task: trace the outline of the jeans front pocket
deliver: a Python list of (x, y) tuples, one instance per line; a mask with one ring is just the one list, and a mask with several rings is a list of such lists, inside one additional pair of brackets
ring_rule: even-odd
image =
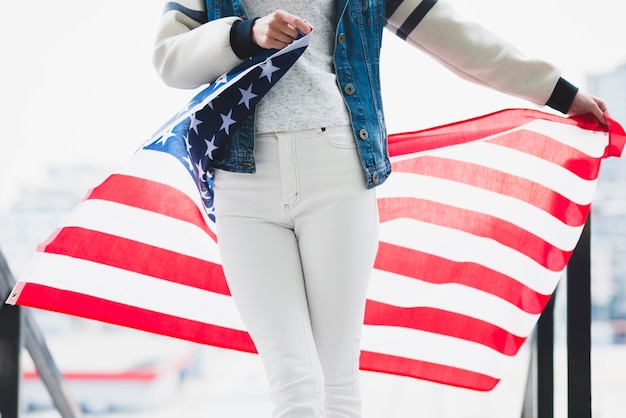
[(332, 146), (336, 148), (357, 148), (356, 142), (353, 131), (350, 125), (344, 126), (337, 126), (325, 128), (323, 129), (323, 133), (324, 137), (328, 143)]

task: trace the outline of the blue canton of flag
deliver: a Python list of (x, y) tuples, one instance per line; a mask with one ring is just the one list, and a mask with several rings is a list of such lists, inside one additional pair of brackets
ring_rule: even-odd
[(268, 50), (244, 62), (234, 69), (224, 74), (196, 95), (185, 108), (167, 122), (142, 148), (165, 152), (177, 158), (187, 169), (192, 176), (200, 193), (207, 214), (211, 220), (215, 220), (213, 212), (213, 177), (212, 162), (218, 154), (227, 148), (230, 135), (237, 128), (237, 124), (252, 113), (254, 106), (287, 71), (302, 54), (308, 45), (310, 34), (300, 38), (283, 50)]

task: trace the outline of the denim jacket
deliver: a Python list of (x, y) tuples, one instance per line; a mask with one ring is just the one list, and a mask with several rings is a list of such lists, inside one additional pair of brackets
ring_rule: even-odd
[[(379, 60), (383, 29), (385, 25), (385, 0), (337, 0), (338, 21), (334, 59), (338, 82), (341, 88), (351, 116), (351, 121), (369, 188), (373, 187), (383, 182), (390, 175), (391, 168), (387, 150), (387, 138), (382, 106), (379, 67)], [(255, 172), (255, 165), (253, 156), (254, 140), (254, 115), (241, 122), (231, 135), (230, 145), (227, 154), (218, 156), (214, 162), (214, 167), (239, 172)], [(246, 19), (245, 11), (240, 0), (207, 0), (208, 21), (229, 16), (238, 16)]]

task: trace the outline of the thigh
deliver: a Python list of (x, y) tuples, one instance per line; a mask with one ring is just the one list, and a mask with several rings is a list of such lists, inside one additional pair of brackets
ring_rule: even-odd
[(322, 365), (328, 378), (333, 374), (342, 375), (353, 372), (357, 367), (366, 298), (371, 273), (378, 246), (378, 225), (376, 211), (371, 201), (369, 211), (362, 204), (353, 202), (361, 211), (356, 213), (350, 210), (340, 210), (329, 211), (319, 223), (310, 226), (310, 231), (300, 239), (300, 249), (302, 256), (308, 306), (314, 336)]
[(375, 189), (367, 189), (351, 130), (328, 131), (324, 141), (315, 152), (327, 163), (324, 167), (325, 175), (312, 175), (314, 167), (304, 167), (300, 164), (302, 180), (302, 212), (298, 218), (296, 224), (304, 273), (308, 305), (315, 339), (321, 362), (328, 380), (353, 373), (358, 366), (359, 345), (368, 285), (378, 246), (378, 229), (379, 223)]
[(275, 224), (248, 217), (218, 217), (218, 233), (224, 269), (231, 293), (248, 332), (253, 340), (264, 365), (276, 410), (276, 416), (312, 416), (323, 408), (323, 376), (312, 332), (297, 243), (292, 230)]
[(299, 257), (298, 245), (292, 230), (273, 223), (254, 218), (235, 216), (219, 216), (217, 226), (220, 253), (225, 274), (232, 296), (240, 314), (260, 353), (266, 349), (266, 345), (271, 346), (273, 350), (282, 343), (288, 349), (305, 351), (311, 334), (302, 269)]
[(222, 264), (231, 293), (240, 315), (262, 358), (271, 384), (278, 385), (297, 376), (319, 374), (319, 365), (310, 359), (317, 358), (311, 329), (298, 242), (292, 227), (286, 218), (281, 198), (279, 165), (276, 160), (277, 149), (275, 140), (267, 138), (258, 141), (256, 150), (257, 170), (255, 174), (237, 173), (215, 170), (215, 200), (218, 243)]

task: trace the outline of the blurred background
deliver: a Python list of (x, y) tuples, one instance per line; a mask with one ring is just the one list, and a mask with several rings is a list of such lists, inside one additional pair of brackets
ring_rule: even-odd
[[(4, 3), (0, 21), (0, 106), (0, 248), (17, 278), (36, 247), (55, 229), (86, 192), (122, 164), (166, 120), (195, 93), (164, 87), (151, 66), (151, 50), (163, 3), (152, 0), (94, 2), (71, 0), (61, 2), (33, 1)], [(67, 371), (68, 386), (86, 414), (110, 417), (235, 417), (270, 416), (271, 410), (262, 366), (257, 356), (198, 345), (49, 312), (33, 311), (60, 370)], [(522, 2), (487, 0), (452, 0), (459, 13), (485, 25), (531, 55), (547, 59), (563, 69), (564, 78), (607, 101), (612, 117), (626, 126), (626, 29), (620, 7), (614, 0), (596, 0), (593, 4), (580, 0), (529, 0)], [(594, 417), (621, 418), (626, 404), (626, 271), (626, 163), (620, 158), (604, 162), (592, 211), (592, 392)], [(389, 132), (417, 130), (510, 107), (536, 107), (529, 103), (470, 84), (451, 75), (438, 64), (386, 32), (382, 56), (383, 89)], [(444, 417), (520, 417), (531, 349), (524, 347), (508, 377), (491, 393), (476, 393), (395, 376), (363, 372), (364, 418)], [(564, 281), (558, 287), (556, 304), (555, 417), (566, 417), (565, 310)], [(58, 417), (26, 353), (24, 353), (23, 417)]]

